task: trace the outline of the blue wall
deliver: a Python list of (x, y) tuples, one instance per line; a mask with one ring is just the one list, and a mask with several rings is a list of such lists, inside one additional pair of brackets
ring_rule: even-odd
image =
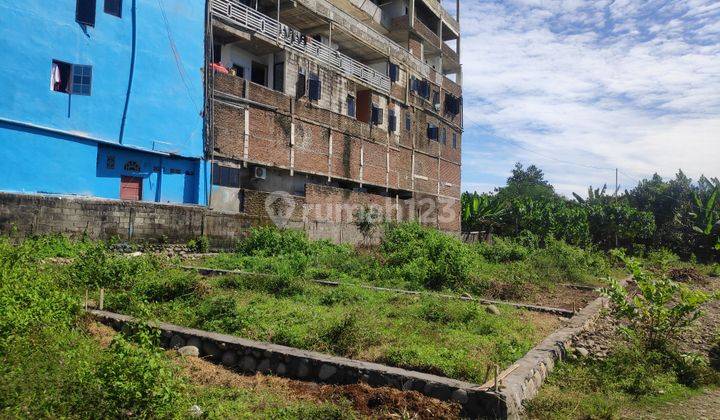
[[(119, 197), (119, 172), (107, 172), (101, 164), (109, 146), (99, 146), (97, 141), (137, 149), (117, 152), (119, 161), (129, 156), (163, 170), (139, 174), (145, 181), (143, 200), (206, 203), (203, 155), (203, 85), (205, 0), (137, 0), (135, 19), (132, 12), (133, 0), (123, 0), (122, 18), (103, 13), (104, 0), (97, 0), (95, 27), (85, 27), (75, 22), (76, 0), (27, 0), (22, 2), (0, 1), (0, 120), (27, 123), (60, 131), (65, 135), (8, 123), (0, 124), (1, 190), (81, 194), (110, 198)], [(93, 67), (92, 95), (84, 96), (54, 92), (49, 88), (52, 59)], [(132, 88), (128, 99), (133, 51), (133, 32), (136, 43)], [(141, 152), (137, 148), (174, 153), (176, 157)], [(126, 106), (126, 120), (121, 140), (121, 128)]]

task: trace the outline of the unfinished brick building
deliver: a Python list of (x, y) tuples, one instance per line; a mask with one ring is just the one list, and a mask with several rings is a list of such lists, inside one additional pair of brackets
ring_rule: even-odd
[(396, 221), (415, 220), (451, 232), (460, 232), (460, 192), (462, 115), (461, 70), (459, 56), (459, 7), (453, 18), (438, 0), (294, 0), (209, 0), (208, 45), (208, 68), (212, 68), (207, 89), (208, 157), (213, 161), (210, 205), (214, 210), (259, 215), (266, 211), (267, 195), (280, 190), (299, 205), (306, 223), (348, 223), (352, 218), (351, 205), (376, 205), (387, 219)]

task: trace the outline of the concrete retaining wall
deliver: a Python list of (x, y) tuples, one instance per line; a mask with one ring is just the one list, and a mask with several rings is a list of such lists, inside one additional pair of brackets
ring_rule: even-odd
[[(457, 402), (462, 405), (465, 415), (471, 417), (503, 418), (507, 416), (507, 407), (503, 396), (494, 392), (480, 390), (478, 385), (437, 376), (378, 364), (354, 360), (272, 344), (247, 340), (232, 336), (191, 329), (165, 323), (151, 324), (162, 331), (163, 346), (167, 348), (177, 348), (188, 345), (198, 347), (201, 356), (214, 362), (242, 372), (253, 373), (258, 372), (307, 381), (332, 384), (349, 384), (363, 382), (373, 386), (386, 386), (404, 390), (413, 390), (438, 399)], [(127, 324), (136, 321), (131, 317), (103, 311), (93, 310), (89, 312), (101, 322), (119, 331)]]
[[(207, 236), (214, 247), (232, 248), (250, 227), (273, 224), (269, 218), (240, 214), (232, 214), (213, 211), (201, 206), (179, 205), (99, 199), (85, 197), (6, 193), (0, 192), (0, 234), (23, 238), (32, 235), (59, 233), (74, 236), (86, 235), (90, 238), (103, 240), (114, 239), (152, 242), (183, 243), (200, 236)], [(306, 231), (311, 239), (328, 239), (338, 242), (359, 243), (364, 239), (353, 223), (312, 222), (304, 223), (300, 220), (289, 220), (287, 227)]]

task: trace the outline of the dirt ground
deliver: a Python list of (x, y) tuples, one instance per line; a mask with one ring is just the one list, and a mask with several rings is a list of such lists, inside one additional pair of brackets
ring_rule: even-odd
[(522, 303), (528, 303), (538, 305), (578, 311), (585, 307), (590, 302), (600, 296), (599, 292), (592, 290), (582, 289), (564, 285), (559, 285), (550, 289), (540, 289), (530, 298)]
[[(403, 391), (386, 387), (374, 388), (364, 384), (340, 385), (323, 385), (261, 374), (245, 375), (237, 373), (199, 358), (186, 358), (179, 356), (173, 351), (167, 351), (168, 355), (178, 364), (191, 383), (200, 386), (212, 386), (272, 391), (292, 400), (301, 400), (319, 402), (335, 402), (347, 399), (358, 413), (372, 418), (389, 419), (405, 418), (418, 419), (454, 419), (460, 417), (460, 406), (428, 397), (414, 391)], [(104, 347), (108, 346), (116, 333), (110, 328), (102, 324), (88, 320), (85, 325), (86, 331)]]
[(647, 410), (629, 409), (623, 412), (623, 418), (644, 419), (687, 419), (708, 420), (720, 418), (720, 389), (706, 390), (700, 395), (695, 396), (683, 401), (669, 402), (663, 405), (654, 407), (651, 411)]
[[(688, 330), (683, 333), (678, 345), (683, 352), (695, 352), (707, 358), (716, 368), (720, 370), (720, 300), (714, 300), (703, 305), (701, 318)], [(574, 340), (574, 347), (583, 347), (590, 351), (591, 355), (604, 357), (611, 347), (612, 343), (618, 340), (616, 332), (619, 323), (608, 316), (603, 316), (598, 321), (594, 330), (590, 332), (584, 332)], [(720, 291), (720, 278), (707, 278), (702, 281), (691, 283), (686, 283), (693, 287), (711, 293)]]
[[(623, 411), (622, 418), (653, 419), (720, 419), (720, 389), (706, 389), (700, 394), (685, 400), (670, 402), (650, 408), (641, 409), (630, 407)], [(715, 369), (720, 370), (720, 301), (716, 300), (703, 305), (703, 314), (696, 324), (683, 334), (682, 339), (678, 344), (681, 350), (685, 352), (695, 352), (705, 357)], [(619, 323), (613, 320), (608, 315), (599, 319), (595, 331), (583, 334), (574, 341), (574, 346), (586, 348), (593, 357), (603, 357), (607, 355), (613, 343), (617, 341), (617, 328)], [(707, 278), (701, 281), (689, 283), (692, 287), (701, 289), (710, 293), (720, 291), (720, 278)]]

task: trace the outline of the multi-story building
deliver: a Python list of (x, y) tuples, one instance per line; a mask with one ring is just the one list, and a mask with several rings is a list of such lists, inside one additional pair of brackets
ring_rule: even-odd
[(206, 24), (205, 1), (165, 0), (152, 1), (134, 0), (0, 1), (0, 190), (33, 193), (71, 194), (107, 198), (161, 202), (205, 204), (207, 195), (203, 141), (203, 96), (204, 37)]
[(451, 232), (460, 230), (459, 213), (462, 116), (459, 22), (436, 0), (151, 0), (61, 0), (57, 2), (32, 0), (0, 3), (0, 155), (3, 163), (0, 190), (36, 193), (71, 194), (117, 199), (209, 205), (211, 209), (255, 217), (267, 216), (270, 193), (281, 191), (297, 204), (306, 222), (347, 223), (352, 219), (353, 205), (376, 205), (388, 220), (418, 220)]
[(211, 206), (228, 212), (264, 213), (268, 193), (282, 191), (304, 205), (306, 222), (348, 222), (352, 217), (352, 205), (372, 204), (382, 209), (387, 220), (417, 219), (448, 231), (459, 231), (462, 113), (461, 70), (459, 56), (459, 25), (438, 0), (339, 1), (315, 0), (209, 0), (210, 18), (208, 53), (214, 67), (208, 88), (210, 137), (207, 151), (214, 163)]

